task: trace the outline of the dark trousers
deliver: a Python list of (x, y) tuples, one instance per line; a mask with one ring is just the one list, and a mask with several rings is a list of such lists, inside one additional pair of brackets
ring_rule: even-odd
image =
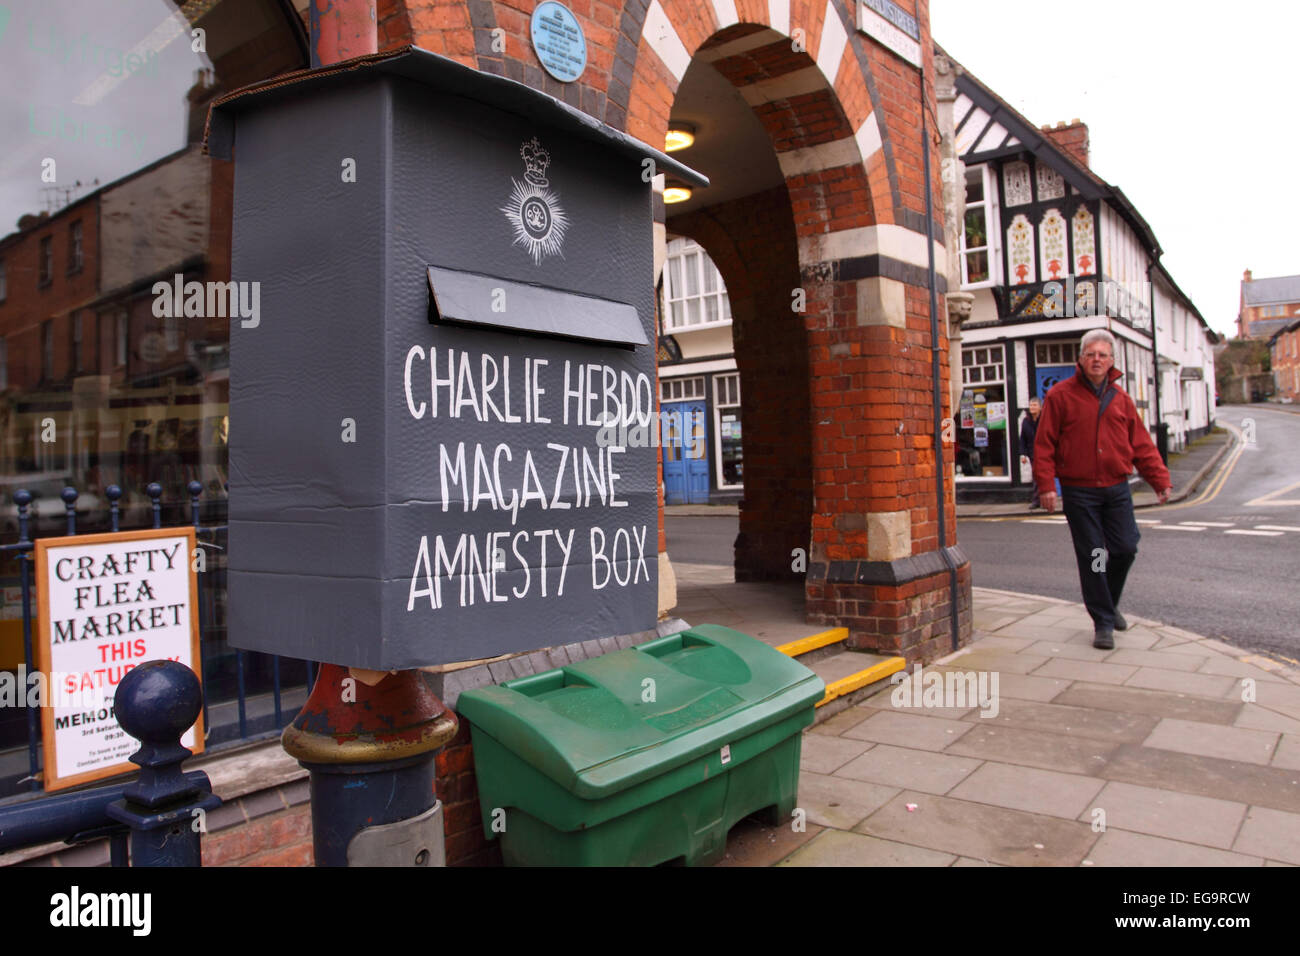
[(1096, 629), (1111, 629), (1127, 576), (1135, 558), (1140, 534), (1136, 523), (1129, 484), (1125, 481), (1106, 488), (1062, 487), (1062, 506), (1071, 532), (1084, 602)]

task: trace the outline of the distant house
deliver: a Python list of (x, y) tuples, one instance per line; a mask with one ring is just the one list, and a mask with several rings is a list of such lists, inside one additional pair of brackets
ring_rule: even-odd
[(1150, 226), (1122, 192), (1089, 169), (1088, 127), (1079, 121), (1038, 128), (960, 66), (953, 62), (952, 137), (956, 176), (964, 177), (964, 212), (948, 211), (960, 227), (954, 230), (957, 262), (950, 270), (950, 285), (974, 296), (962, 333), (960, 365), (961, 390), (954, 398), (958, 500), (986, 500), (1026, 497), (1031, 476), (1017, 428), (1031, 397), (1042, 397), (1052, 385), (1074, 374), (1083, 332), (1107, 327), (1117, 339), (1115, 365), (1147, 426), (1157, 435), (1163, 425), (1172, 451), (1211, 428), (1214, 412), (1214, 332), (1160, 262), (1162, 251)]
[(1268, 339), (1300, 317), (1300, 275), (1254, 279), (1251, 270), (1246, 269), (1240, 285), (1240, 306), (1237, 321), (1239, 338)]
[(1269, 341), (1270, 357), (1276, 397), (1284, 401), (1293, 401), (1300, 400), (1300, 318), (1273, 333)]

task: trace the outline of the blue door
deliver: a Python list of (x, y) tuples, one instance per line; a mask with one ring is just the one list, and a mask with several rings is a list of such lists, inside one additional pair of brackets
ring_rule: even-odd
[(1051, 387), (1061, 381), (1069, 379), (1075, 372), (1076, 368), (1073, 364), (1064, 366), (1040, 366), (1036, 368), (1036, 378), (1037, 388), (1033, 394), (1041, 400), (1045, 397)]
[(666, 403), (661, 405), (661, 437), (665, 490), (665, 503), (670, 504), (707, 503), (709, 498), (708, 447), (705, 406), (703, 401)]

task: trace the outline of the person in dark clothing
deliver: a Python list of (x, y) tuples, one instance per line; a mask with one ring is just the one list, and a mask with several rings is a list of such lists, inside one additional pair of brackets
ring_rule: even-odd
[[(1028, 405), (1028, 414), (1021, 420), (1020, 431), (1020, 446), (1022, 457), (1026, 459), (1030, 469), (1032, 482), (1032, 473), (1034, 453), (1034, 447), (1041, 407), (1038, 397), (1030, 397)], [(1030, 510), (1040, 507), (1040, 498), (1037, 483), (1034, 481), (1030, 505)]]
[(1035, 478), (1044, 508), (1053, 513), (1058, 499), (1053, 483), (1059, 476), (1063, 509), (1070, 528), (1085, 605), (1094, 623), (1094, 648), (1113, 649), (1113, 630), (1127, 630), (1127, 622), (1117, 610), (1127, 575), (1136, 556), (1139, 537), (1128, 479), (1135, 465), (1163, 505), (1171, 493), (1171, 478), (1130, 396), (1115, 384), (1122, 374), (1113, 367), (1115, 339), (1107, 330), (1093, 330), (1084, 335), (1076, 374), (1052, 387), (1044, 401), (1035, 439)]

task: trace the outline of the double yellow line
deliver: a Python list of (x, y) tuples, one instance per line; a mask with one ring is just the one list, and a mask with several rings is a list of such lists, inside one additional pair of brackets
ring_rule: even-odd
[(1220, 492), (1238, 461), (1244, 452), (1246, 445), (1238, 428), (1230, 423), (1226, 422), (1219, 422), (1233, 433), (1236, 441), (1236, 446), (1202, 493), (1194, 499), (1186, 501), (1173, 505), (1164, 506), (1160, 511), (1171, 511), (1201, 505), (1213, 500)]

